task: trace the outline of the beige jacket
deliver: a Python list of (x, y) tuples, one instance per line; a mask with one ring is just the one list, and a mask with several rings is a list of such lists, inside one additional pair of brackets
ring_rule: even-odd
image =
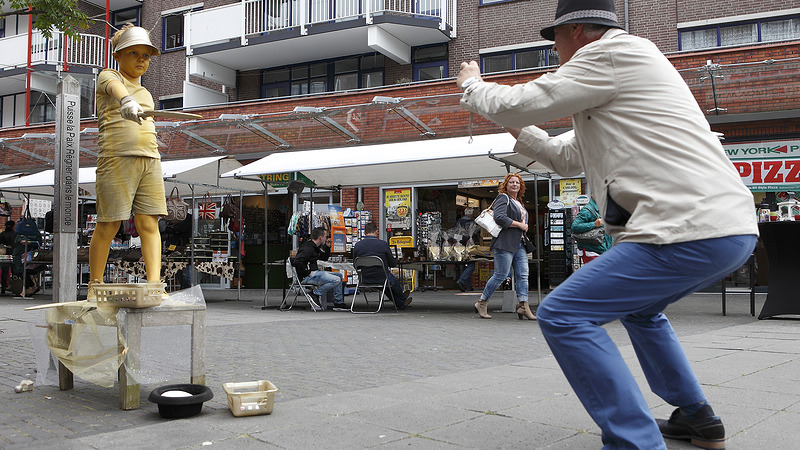
[[(583, 173), (606, 222), (607, 230), (617, 241), (665, 244), (733, 235), (758, 234), (753, 197), (741, 180), (681, 76), (652, 42), (612, 28), (602, 38), (579, 49), (571, 60), (556, 70), (524, 85), (506, 86), (484, 82), (474, 83), (468, 87), (461, 100), (462, 106), (503, 126), (523, 129), (514, 151), (542, 163), (563, 176), (574, 176)], [(563, 117), (572, 115), (575, 134), (573, 138), (559, 139), (532, 125)]]

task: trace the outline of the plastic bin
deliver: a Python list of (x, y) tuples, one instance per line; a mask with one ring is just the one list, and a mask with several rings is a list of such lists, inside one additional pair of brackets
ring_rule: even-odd
[(263, 380), (248, 382), (231, 382), (223, 384), (223, 388), (227, 396), (229, 407), (234, 416), (238, 417), (245, 416), (271, 414), (273, 410), (274, 396), (278, 389), (269, 381)]
[(98, 284), (93, 286), (97, 305), (101, 307), (108, 307), (143, 308), (157, 306), (161, 304), (162, 300), (162, 295), (166, 284), (160, 283), (114, 283)]

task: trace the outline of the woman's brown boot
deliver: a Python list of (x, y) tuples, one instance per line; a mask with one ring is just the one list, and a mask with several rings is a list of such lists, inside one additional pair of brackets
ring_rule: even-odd
[(536, 316), (531, 311), (529, 306), (529, 302), (520, 302), (517, 311), (518, 317), (520, 321), (524, 317), (530, 320), (536, 320)]
[(479, 300), (475, 305), (475, 311), (479, 314), (480, 318), (487, 319), (491, 319), (492, 317), (493, 316), (489, 315), (487, 310), (488, 308), (487, 303), (488, 305), (488, 301), (484, 300)]

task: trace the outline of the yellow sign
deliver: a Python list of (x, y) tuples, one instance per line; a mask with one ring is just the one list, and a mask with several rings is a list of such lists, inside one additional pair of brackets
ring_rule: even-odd
[(288, 184), (291, 180), (291, 173), (280, 173), (278, 174), (273, 174), (259, 175), (259, 178), (269, 183), (284, 183)]
[(576, 199), (581, 193), (581, 179), (559, 179), (560, 195), (560, 199), (562, 203), (567, 206), (572, 206), (576, 204)]
[(414, 248), (414, 242), (412, 236), (394, 236), (389, 239), (389, 245), (393, 247), (406, 248)]
[(410, 229), (412, 225), (411, 202), (411, 189), (406, 188), (402, 189), (389, 189), (385, 190), (384, 202), (386, 223), (387, 229)]

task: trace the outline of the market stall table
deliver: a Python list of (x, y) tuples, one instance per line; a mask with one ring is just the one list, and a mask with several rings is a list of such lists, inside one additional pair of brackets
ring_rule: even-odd
[(800, 222), (792, 221), (783, 221), (779, 222), (767, 222), (759, 223), (759, 231), (766, 250), (769, 266), (769, 280), (767, 297), (758, 318), (762, 319), (769, 318), (779, 315), (800, 315), (800, 293), (794, 281), (800, 269)]

